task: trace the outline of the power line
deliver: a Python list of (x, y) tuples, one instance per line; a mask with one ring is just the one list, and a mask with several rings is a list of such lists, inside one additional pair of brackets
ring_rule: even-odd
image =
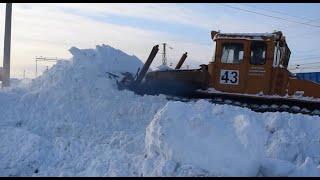
[[(295, 16), (291, 14), (285, 13), (280, 11), (270, 10), (272, 9), (267, 9), (259, 7), (259, 8), (252, 6), (248, 6), (254, 9), (263, 10), (263, 11), (267, 11), (280, 14), (290, 17), (297, 18), (303, 20), (308, 20), (303, 23), (308, 23), (320, 20), (320, 18), (312, 19), (311, 19), (304, 17)], [(286, 29), (287, 28), (288, 28), (292, 25), (287, 25)], [(309, 32), (308, 34), (310, 34)]]
[(294, 59), (298, 61), (301, 60), (312, 59), (316, 59), (320, 58), (320, 56), (316, 57), (309, 57), (296, 59)]
[(319, 28), (320, 26), (320, 25), (314, 25), (303, 22), (295, 21), (280, 17), (269, 15), (261, 13), (254, 11), (249, 10), (236, 7), (224, 4), (218, 4), (220, 5), (231, 8), (238, 10), (252, 13), (268, 17), (280, 20), (296, 23), (305, 25), (313, 27), (315, 27)]
[[(310, 19), (305, 17), (301, 17), (293, 15), (279, 11), (271, 10), (272, 9), (267, 9), (259, 7), (260, 8), (256, 7), (250, 6), (249, 7), (257, 9), (262, 9), (260, 10), (268, 11), (284, 15), (291, 17), (300, 19), (305, 20), (309, 20), (304, 23), (306, 23), (319, 20), (318, 18), (316, 19)], [(245, 4), (244, 6), (246, 6)]]
[(292, 67), (288, 68), (289, 70), (302, 69), (320, 69), (320, 66), (316, 66), (318, 67)]
[(320, 64), (320, 59), (315, 59), (317, 60), (312, 62), (308, 62), (302, 61), (303, 62), (299, 61), (302, 63), (298, 63), (300, 62), (296, 60), (292, 60), (290, 61), (296, 65), (313, 65)]
[(301, 68), (302, 67), (294, 68), (287, 68), (290, 70), (299, 70), (312, 69), (320, 69), (320, 65), (319, 67), (315, 67)]
[(318, 58), (319, 57), (315, 57), (316, 52), (315, 54), (314, 52), (312, 53), (307, 53), (310, 55), (299, 56), (295, 56), (295, 58), (296, 60), (301, 59), (307, 59), (312, 58), (310, 59), (314, 58)]
[[(305, 64), (307, 64), (309, 63), (303, 64), (297, 64), (289, 65), (289, 68), (287, 68), (291, 70), (296, 69), (320, 69), (320, 62), (316, 63), (315, 62), (313, 66), (312, 63), (310, 63), (309, 66)], [(311, 64), (312, 66), (310, 66)]]
[(319, 21), (320, 19), (320, 18), (319, 18), (312, 20), (308, 21), (308, 23), (314, 21)]
[(290, 35), (291, 36), (299, 36), (297, 37), (309, 36), (313, 34), (318, 33), (320, 32), (319, 30), (315, 31), (306, 33), (301, 33)]
[(304, 67), (308, 68), (315, 67), (319, 67), (320, 66), (320, 62), (315, 62), (317, 63), (312, 63), (298, 64), (292, 64), (289, 66), (300, 67)]
[(320, 62), (315, 62), (311, 63), (296, 63), (292, 65), (298, 66), (297, 65), (301, 66), (301, 65), (305, 66), (306, 65), (310, 65), (317, 64), (315, 65), (319, 64), (320, 66)]
[[(295, 57), (296, 59), (303, 58), (308, 58), (319, 57), (315, 55), (317, 55), (320, 54), (316, 52), (318, 51), (308, 51), (310, 52), (306, 55), (299, 56)], [(310, 54), (310, 53), (314, 53), (315, 54)], [(299, 53), (302, 54), (304, 53)]]
[(305, 53), (309, 53), (315, 51), (320, 51), (320, 49), (318, 48), (313, 48), (315, 49), (304, 50), (300, 51), (302, 50), (298, 50), (295, 52), (303, 54)]

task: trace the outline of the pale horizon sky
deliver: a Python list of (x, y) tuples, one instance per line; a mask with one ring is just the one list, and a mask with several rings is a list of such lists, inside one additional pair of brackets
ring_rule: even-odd
[[(12, 19), (11, 76), (21, 78), (25, 69), (27, 78), (33, 78), (35, 74), (35, 57), (40, 56), (66, 58), (72, 58), (68, 50), (74, 46), (80, 48), (95, 48), (96, 45), (107, 44), (124, 51), (130, 55), (134, 54), (143, 61), (145, 61), (153, 45), (165, 42), (174, 49), (168, 51), (168, 62), (176, 64), (183, 52), (188, 51), (188, 58), (185, 64), (196, 64), (207, 63), (212, 59), (214, 44), (210, 37), (210, 30), (219, 30), (223, 32), (263, 32), (272, 32), (280, 29), (285, 35), (292, 54), (290, 64), (316, 62), (320, 62), (320, 49), (317, 45), (320, 40), (318, 33), (320, 32), (320, 3), (311, 4), (303, 3), (296, 4), (292, 3), (240, 3), (225, 3), (221, 4), (209, 3), (196, 3), (164, 4), (150, 3), (146, 4), (140, 3), (134, 4), (118, 3), (120, 4), (108, 3), (97, 4), (91, 3), (69, 3), (64, 4), (56, 3), (13, 3)], [(0, 23), (0, 29), (1, 67), (2, 65), (5, 3), (0, 3), (1, 18)], [(157, 65), (161, 63), (160, 55), (153, 64)]]

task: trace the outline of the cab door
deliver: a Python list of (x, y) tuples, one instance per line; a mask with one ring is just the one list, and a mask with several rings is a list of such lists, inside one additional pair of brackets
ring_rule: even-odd
[(247, 82), (247, 86), (245, 92), (249, 94), (260, 94), (258, 93), (268, 94), (270, 88), (272, 63), (274, 55), (272, 47), (272, 42), (264, 41), (254, 41), (254, 40), (249, 42), (249, 53), (250, 51), (249, 57)]
[(247, 75), (248, 49), (248, 40), (219, 40), (217, 43), (216, 56), (214, 64), (215, 70), (215, 76), (214, 88), (220, 91), (227, 92), (237, 93), (241, 93), (245, 91)]

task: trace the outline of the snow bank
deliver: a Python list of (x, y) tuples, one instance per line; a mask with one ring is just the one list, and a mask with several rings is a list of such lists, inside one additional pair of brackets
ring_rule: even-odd
[(319, 156), (320, 118), (301, 115), (294, 115), (286, 113), (256, 113), (244, 108), (211, 104), (203, 100), (194, 103), (168, 102), (163, 95), (159, 96), (139, 96), (130, 91), (117, 91), (115, 79), (110, 79), (107, 72), (118, 74), (125, 71), (135, 73), (142, 63), (139, 59), (106, 45), (102, 45), (92, 49), (70, 48), (73, 58), (69, 61), (60, 61), (41, 76), (29, 82), (16, 82), (13, 87), (0, 90), (0, 155), (0, 176), (168, 176), (319, 176)]
[(45, 139), (35, 134), (29, 132), (21, 128), (9, 127), (3, 128), (3, 126), (0, 130), (0, 135), (2, 139), (0, 142), (0, 149), (1, 165), (0, 172), (1, 176), (7, 176), (11, 175), (16, 176), (30, 176), (33, 174), (38, 172), (41, 165), (45, 165), (47, 169), (54, 164), (50, 163), (56, 161), (52, 150), (53, 146)]
[[(1, 90), (0, 97), (1, 104), (8, 103), (6, 107), (0, 106), (1, 119), (0, 128), (4, 134), (11, 132), (0, 141), (1, 147), (0, 172), (0, 176), (10, 176), (14, 175), (21, 176), (103, 176), (130, 176), (139, 175), (135, 163), (144, 147), (143, 142), (146, 127), (158, 109), (166, 103), (164, 96), (138, 96), (129, 91), (118, 91), (114, 80), (109, 78), (107, 72), (131, 71), (135, 73), (137, 67), (142, 64), (141, 61), (109, 46), (97, 46), (97, 49), (85, 50), (70, 48), (74, 57), (69, 61), (60, 61), (45, 73), (28, 84), (6, 90)], [(41, 149), (47, 149), (46, 146), (51, 146), (50, 151), (53, 155), (44, 156)], [(40, 153), (28, 158), (21, 158), (21, 153), (28, 157), (29, 153), (40, 151)], [(115, 68), (115, 59), (128, 66)], [(19, 129), (12, 132), (8, 128)], [(14, 135), (18, 137), (9, 139)], [(17, 152), (12, 150), (19, 148)]]
[[(217, 108), (212, 109), (212, 105), (202, 99), (195, 104), (189, 104), (178, 102), (170, 102), (158, 113), (150, 124), (147, 130), (146, 142), (148, 157), (161, 156), (160, 160), (172, 160), (178, 163), (191, 164), (207, 171), (210, 175), (221, 176), (254, 176), (258, 174), (259, 166), (263, 144), (260, 138), (265, 139), (266, 134), (259, 126), (255, 121), (251, 121), (245, 114), (238, 115), (221, 113)], [(150, 175), (161, 175), (156, 173)], [(259, 137), (254, 135), (259, 133)], [(156, 165), (159, 162), (155, 161)]]
[[(256, 113), (247, 109), (225, 105), (213, 105), (203, 99), (195, 103), (169, 102), (154, 118), (147, 128), (146, 140), (146, 149), (147, 157), (144, 167), (144, 174), (153, 176), (164, 175), (173, 176), (182, 175), (203, 176), (201, 175), (216, 176), (255, 176), (259, 175), (268, 176), (320, 176), (320, 170), (313, 162), (319, 162), (320, 152), (316, 149), (320, 149), (319, 136), (320, 118), (300, 115), (293, 115), (286, 113)], [(303, 171), (309, 168), (310, 174)]]

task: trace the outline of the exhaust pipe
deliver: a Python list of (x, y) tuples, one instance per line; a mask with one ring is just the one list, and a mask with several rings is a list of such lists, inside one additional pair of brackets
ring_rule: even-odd
[(187, 52), (185, 52), (180, 59), (177, 65), (176, 65), (175, 69), (180, 69), (184, 62), (187, 57)]
[(157, 53), (159, 49), (159, 45), (155, 45), (152, 50), (149, 56), (142, 69), (138, 75), (135, 81), (135, 85), (136, 85), (140, 84), (147, 72), (147, 71), (149, 68)]

